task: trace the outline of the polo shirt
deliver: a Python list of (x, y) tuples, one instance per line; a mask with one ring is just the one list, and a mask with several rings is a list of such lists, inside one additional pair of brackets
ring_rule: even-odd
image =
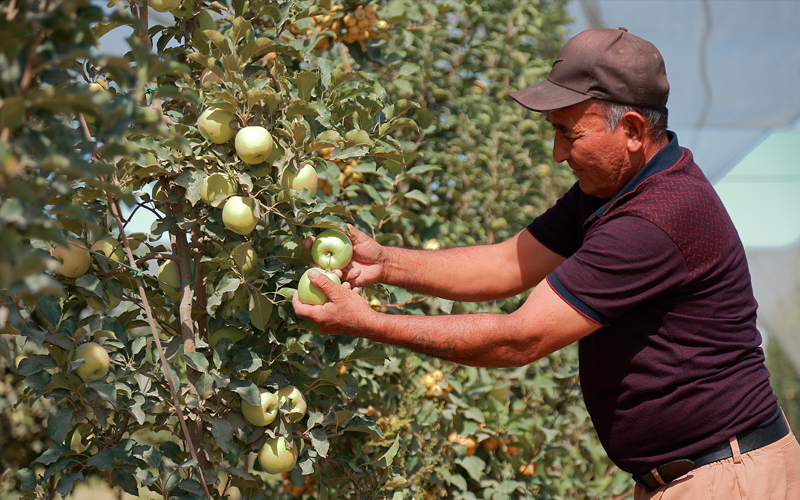
[(756, 324), (756, 307), (744, 249), (731, 220), (714, 189), (695, 162), (690, 151), (679, 146), (676, 134), (668, 132), (669, 141), (613, 199), (602, 199), (582, 193), (577, 182), (557, 203), (527, 226), (533, 237), (567, 259), (547, 277), (547, 282), (573, 309), (604, 326), (579, 341), (580, 380), (585, 402), (598, 435), (610, 459), (624, 471), (638, 474), (670, 461), (698, 453), (741, 432), (768, 421), (777, 411), (777, 399), (772, 391)]

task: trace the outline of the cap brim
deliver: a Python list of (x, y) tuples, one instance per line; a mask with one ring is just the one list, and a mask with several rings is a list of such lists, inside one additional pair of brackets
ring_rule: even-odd
[(509, 96), (523, 106), (531, 110), (539, 112), (547, 112), (568, 107), (583, 102), (592, 98), (592, 96), (571, 90), (552, 83), (548, 80), (546, 80), (510, 94)]

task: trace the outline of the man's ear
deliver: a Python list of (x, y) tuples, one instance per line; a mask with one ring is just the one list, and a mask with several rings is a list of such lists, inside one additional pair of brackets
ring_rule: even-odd
[(644, 146), (646, 130), (646, 120), (642, 115), (634, 111), (632, 111), (624, 114), (620, 122), (620, 125), (626, 133), (627, 139), (627, 146), (630, 153), (635, 153), (641, 151)]

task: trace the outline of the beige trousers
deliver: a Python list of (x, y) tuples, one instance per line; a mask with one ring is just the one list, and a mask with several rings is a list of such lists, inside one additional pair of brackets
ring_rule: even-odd
[(637, 484), (634, 492), (634, 500), (800, 500), (800, 444), (791, 432), (786, 436), (771, 444), (744, 454), (739, 454), (739, 447), (735, 437), (731, 439), (733, 457), (700, 467), (674, 481), (651, 492), (647, 492), (644, 488)]

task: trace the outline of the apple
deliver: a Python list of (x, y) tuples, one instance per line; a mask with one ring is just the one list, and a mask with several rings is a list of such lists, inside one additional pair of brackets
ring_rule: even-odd
[(238, 189), (237, 183), (229, 176), (219, 172), (211, 174), (204, 178), (201, 186), (200, 197), (206, 204), (213, 205), (218, 197), (223, 198), (227, 197), (236, 193)]
[(370, 307), (374, 310), (376, 311), (380, 311), (382, 309), (382, 305), (381, 301), (377, 298), (372, 298), (369, 303)]
[(266, 128), (259, 126), (248, 126), (241, 129), (237, 134), (235, 140), (235, 149), (237, 154), (243, 162), (252, 165), (261, 163), (269, 159), (272, 154), (274, 141), (270, 133)]
[(195, 18), (195, 23), (193, 39), (197, 44), (201, 43), (205, 44), (209, 41), (207, 36), (202, 32), (206, 30), (217, 30), (216, 22), (208, 10), (201, 10)]
[(209, 338), (209, 346), (213, 349), (220, 340), (226, 338), (230, 340), (232, 344), (241, 340), (246, 336), (245, 332), (242, 330), (232, 326), (228, 326), (216, 330)]
[(163, 13), (169, 11), (178, 7), (180, 3), (180, 0), (149, 0), (148, 5), (158, 12)]
[(298, 168), (297, 172), (293, 172), (288, 166), (284, 168), (281, 178), (281, 187), (285, 189), (292, 189), (297, 191), (301, 191), (307, 189), (311, 192), (312, 196), (315, 195), (318, 187), (318, 177), (315, 169), (312, 163), (306, 162)]
[(273, 165), (275, 161), (284, 155), (284, 150), (280, 146), (277, 141), (273, 140), (273, 146), (272, 151), (270, 155), (266, 160), (268, 164)]
[(124, 262), (124, 257), (125, 251), (123, 246), (114, 235), (107, 235), (91, 245), (91, 251), (103, 254), (109, 261), (108, 263), (109, 267), (114, 268), (118, 267), (118, 262)]
[(180, 293), (179, 288), (180, 284), (178, 276), (178, 264), (173, 260), (167, 260), (158, 268), (157, 277), (161, 290), (175, 302), (178, 298)]
[(246, 235), (252, 232), (258, 223), (259, 217), (258, 217), (255, 203), (252, 198), (244, 198), (240, 196), (234, 196), (228, 199), (223, 209), (223, 223), (227, 229), (241, 235)]
[(75, 352), (75, 359), (84, 359), (84, 363), (78, 367), (75, 371), (80, 378), (86, 382), (90, 382), (98, 380), (104, 377), (108, 372), (110, 363), (108, 354), (103, 347), (94, 342), (89, 342), (78, 347)]
[(300, 449), (296, 441), (288, 444), (285, 437), (281, 436), (276, 438), (267, 438), (260, 450), (258, 454), (258, 459), (261, 466), (264, 471), (270, 474), (277, 474), (290, 471), (293, 469), (296, 463)]
[(274, 421), (277, 416), (279, 407), (278, 400), (274, 394), (265, 389), (260, 389), (261, 404), (258, 406), (250, 404), (246, 400), (242, 400), (241, 405), (242, 413), (246, 421), (252, 425), (260, 427), (268, 425)]
[(69, 278), (77, 278), (84, 275), (89, 269), (91, 262), (91, 255), (88, 250), (84, 247), (84, 243), (76, 239), (71, 239), (68, 246), (57, 246), (53, 252), (53, 257), (62, 262), (57, 271), (60, 274)]
[(223, 144), (227, 142), (236, 135), (236, 130), (231, 127), (230, 123), (236, 121), (235, 115), (227, 111), (216, 108), (207, 108), (201, 115), (198, 120), (197, 126), (201, 134), (207, 139), (213, 143), (218, 144)]
[(423, 249), (426, 250), (437, 250), (441, 249), (441, 245), (439, 241), (435, 239), (431, 239), (426, 241), (423, 245)]
[(194, 13), (195, 0), (184, 0), (181, 5), (175, 8), (170, 11), (176, 18), (181, 19), (188, 19), (192, 17)]
[(86, 296), (87, 305), (91, 308), (98, 311), (115, 308), (120, 304), (121, 298), (113, 295), (105, 291), (104, 293), (107, 298), (108, 304), (105, 308), (95, 296)]
[(353, 251), (352, 243), (347, 235), (340, 231), (330, 229), (324, 231), (318, 235), (313, 244), (311, 250), (312, 258), (316, 264), (323, 268), (328, 270), (335, 269), (342, 269), (349, 264), (352, 257)]
[(223, 82), (221, 78), (209, 69), (205, 69), (201, 74), (200, 79), (200, 84), (202, 88), (207, 89), (213, 86), (222, 84)]
[(248, 276), (255, 277), (260, 276), (260, 270), (258, 264), (258, 256), (254, 249), (250, 246), (233, 248), (236, 244), (228, 245), (231, 252), (231, 257), (235, 265), (238, 266), (243, 273)]
[[(328, 297), (320, 290), (316, 286), (312, 284), (307, 274), (312, 270), (308, 269), (301, 277), (298, 284), (298, 297), (301, 302), (305, 304), (318, 305), (322, 305), (328, 302)], [(320, 269), (316, 269), (316, 270), (325, 274), (330, 279), (336, 283), (341, 285), (341, 280), (336, 274), (331, 271)]]
[(286, 417), (289, 422), (297, 422), (305, 416), (307, 411), (307, 405), (303, 395), (295, 386), (287, 386), (278, 390), (275, 395), (281, 407), (284, 407), (288, 403), (290, 406), (290, 410)]

